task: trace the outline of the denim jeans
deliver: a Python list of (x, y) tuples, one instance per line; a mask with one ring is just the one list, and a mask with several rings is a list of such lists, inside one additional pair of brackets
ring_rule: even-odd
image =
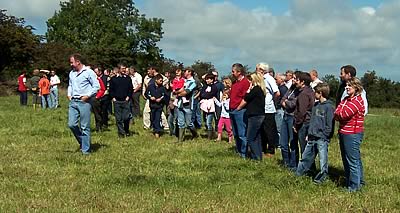
[(212, 131), (213, 130), (213, 126), (212, 124), (215, 114), (214, 112), (209, 112), (211, 113), (206, 113), (206, 126), (208, 131)]
[(87, 102), (84, 102), (78, 99), (72, 99), (69, 104), (68, 125), (77, 140), (80, 145), (82, 153), (88, 153), (90, 150), (91, 139), (90, 137), (91, 133), (90, 132), (90, 128), (91, 104)]
[(298, 131), (298, 139), (300, 146), (300, 153), (302, 154), (304, 151), (307, 144), (306, 138), (308, 134), (309, 124), (309, 122), (305, 123), (303, 123), (303, 124), (299, 130)]
[(178, 108), (176, 106), (174, 109), (170, 109), (170, 112), (168, 116), (168, 123), (171, 137), (173, 135), (176, 135), (177, 121), (178, 112)]
[(57, 87), (54, 87), (50, 88), (50, 95), (49, 104), (49, 108), (57, 108), (59, 104), (58, 99), (58, 89)]
[(275, 120), (278, 134), (280, 137), (281, 131), (281, 127), (284, 114), (284, 113), (283, 109), (277, 109), (275, 115)]
[(280, 143), (283, 162), (284, 165), (292, 169), (297, 168), (297, 165), (299, 157), (299, 153), (297, 139), (297, 134), (294, 134), (293, 129), (294, 115), (284, 114), (281, 127)]
[(41, 98), (41, 104), (43, 109), (47, 109), (45, 108), (49, 107), (49, 94), (45, 94), (47, 95), (42, 95)]
[(194, 127), (192, 120), (192, 110), (189, 108), (184, 107), (182, 108), (178, 108), (178, 126), (179, 128), (183, 128), (188, 127), (189, 129), (193, 129)]
[(20, 95), (20, 105), (22, 106), (26, 106), (27, 104), (28, 94), (27, 96), (27, 91), (22, 91), (24, 92), (19, 91)]
[(155, 133), (159, 133), (162, 132), (161, 121), (162, 108), (151, 108), (151, 116), (153, 120), (152, 121), (153, 132)]
[(239, 110), (234, 110), (229, 113), (231, 121), (232, 127), (233, 132), (236, 143), (236, 150), (239, 154), (241, 157), (245, 158), (247, 153), (247, 142), (246, 133), (247, 129), (246, 128), (247, 120), (247, 116), (245, 115), (246, 109), (243, 109)]
[(247, 143), (250, 149), (250, 155), (251, 159), (258, 160), (262, 160), (262, 148), (261, 137), (261, 133), (263, 130), (263, 124), (265, 116), (263, 115), (258, 115), (260, 116), (256, 116), (248, 117), (247, 130)]
[(201, 128), (202, 122), (202, 117), (200, 107), (199, 101), (196, 99), (194, 99), (193, 102), (193, 108), (191, 117), (191, 121), (196, 128)]
[(363, 167), (360, 152), (360, 146), (362, 142), (363, 137), (363, 133), (353, 134), (345, 134), (339, 133), (339, 138), (341, 154), (344, 168), (346, 181), (346, 185), (349, 191), (355, 191), (359, 190), (364, 183), (363, 171)]
[(129, 101), (115, 101), (114, 104), (114, 108), (116, 121), (118, 132), (118, 134), (123, 135), (127, 134), (129, 133), (130, 111), (130, 106)]
[(297, 168), (296, 175), (300, 176), (305, 174), (308, 170), (309, 171), (314, 162), (315, 158), (318, 152), (320, 163), (320, 171), (318, 175), (315, 177), (319, 177), (317, 181), (322, 181), (327, 177), (328, 173), (328, 148), (329, 140), (325, 139), (310, 139), (309, 135), (309, 140), (302, 155), (302, 159), (301, 159)]

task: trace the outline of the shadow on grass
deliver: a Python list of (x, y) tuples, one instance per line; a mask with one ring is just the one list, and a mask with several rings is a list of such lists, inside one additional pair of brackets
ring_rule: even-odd
[(328, 176), (329, 174), (329, 179), (337, 185), (335, 186), (341, 187), (345, 187), (344, 171), (345, 170), (330, 166), (329, 165), (329, 169)]

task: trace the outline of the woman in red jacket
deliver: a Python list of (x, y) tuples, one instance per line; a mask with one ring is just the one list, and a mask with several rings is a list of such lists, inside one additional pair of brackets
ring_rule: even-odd
[(349, 192), (353, 192), (359, 190), (364, 183), (363, 174), (363, 167), (360, 152), (360, 146), (363, 138), (364, 130), (364, 113), (365, 111), (364, 102), (361, 96), (363, 89), (362, 85), (359, 79), (354, 77), (347, 82), (347, 86), (345, 88), (348, 95), (338, 106), (335, 111), (335, 120), (339, 121), (339, 138), (341, 154), (346, 178), (346, 186)]

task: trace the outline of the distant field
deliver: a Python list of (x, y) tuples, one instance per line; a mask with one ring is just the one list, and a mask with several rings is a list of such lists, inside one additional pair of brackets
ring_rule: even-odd
[(90, 156), (84, 156), (77, 152), (78, 145), (67, 127), (67, 101), (62, 97), (61, 108), (56, 110), (39, 110), (33, 111), (32, 107), (23, 108), (19, 106), (18, 96), (0, 97), (0, 212), (171, 212), (400, 212), (400, 125), (400, 110), (370, 109), (371, 116), (367, 116), (365, 139), (361, 148), (367, 184), (361, 192), (350, 194), (343, 190), (343, 172), (337, 137), (333, 138), (329, 148), (330, 180), (320, 186), (314, 185), (309, 177), (297, 178), (279, 165), (281, 158), (279, 151), (274, 158), (258, 162), (243, 160), (236, 156), (233, 147), (226, 143), (217, 143), (203, 139), (176, 144), (174, 138), (166, 135), (156, 141), (150, 132), (142, 129), (141, 120), (137, 120), (131, 128), (135, 133), (132, 137), (118, 140), (115, 125), (111, 125), (111, 131), (102, 133), (93, 133), (92, 140), (94, 151)]

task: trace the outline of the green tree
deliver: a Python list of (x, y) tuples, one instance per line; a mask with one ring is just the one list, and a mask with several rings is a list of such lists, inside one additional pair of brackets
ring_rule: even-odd
[[(15, 17), (10, 15), (6, 15), (6, 10), (0, 10), (0, 71), (3, 76), (4, 77), (8, 78), (16, 75), (18, 71), (15, 71), (18, 69), (27, 68), (32, 62), (34, 50), (40, 41), (40, 37), (33, 34), (32, 32), (33, 28), (30, 26), (25, 26), (25, 22), (24, 19)], [(6, 70), (6, 74), (2, 72)]]
[(156, 18), (148, 19), (135, 8), (132, 0), (73, 0), (60, 3), (61, 9), (57, 12), (47, 22), (48, 30), (46, 34), (47, 41), (66, 44), (68, 47), (76, 49), (86, 56), (87, 60), (91, 63), (106, 66), (114, 66), (121, 62), (129, 64), (137, 64), (142, 67), (146, 67), (149, 64), (153, 64), (160, 60), (161, 56), (161, 50), (155, 45), (162, 37), (162, 26), (163, 20)]
[(199, 78), (205, 74), (209, 72), (214, 71), (215, 69), (214, 65), (210, 62), (205, 62), (198, 60), (193, 64), (191, 66), (197, 74), (198, 74)]

